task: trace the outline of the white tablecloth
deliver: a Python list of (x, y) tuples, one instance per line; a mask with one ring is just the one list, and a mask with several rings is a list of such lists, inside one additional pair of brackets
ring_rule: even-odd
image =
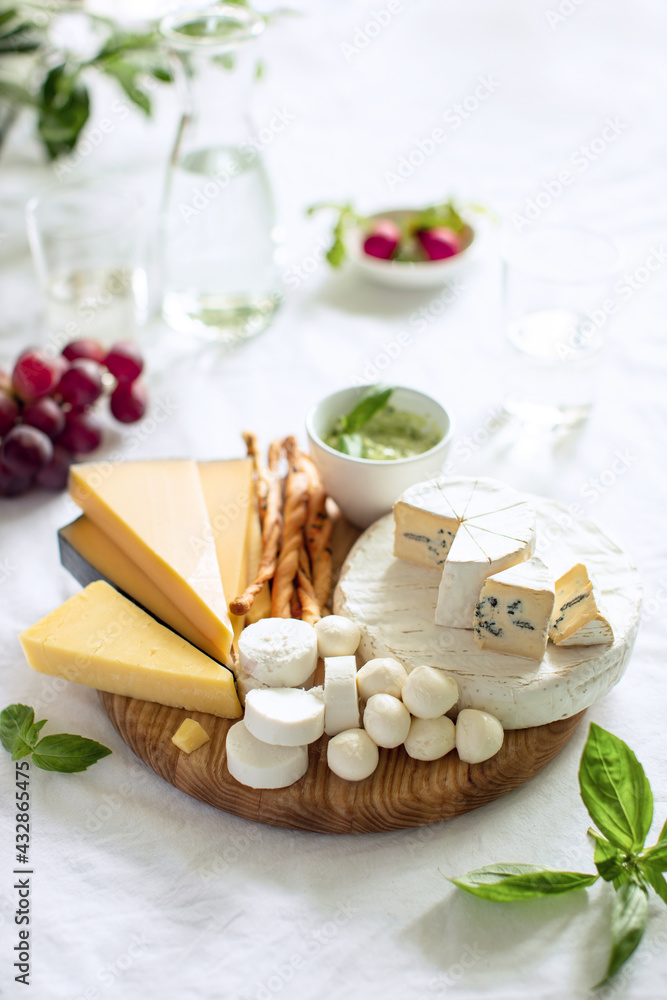
[[(665, 620), (667, 593), (664, 444), (666, 429), (665, 267), (638, 271), (650, 255), (667, 252), (667, 189), (665, 185), (665, 11), (659, 0), (472, 3), (400, 0), (380, 32), (365, 27), (388, 3), (330, 2), (304, 5), (305, 17), (282, 20), (266, 37), (267, 81), (257, 90), (257, 126), (281, 108), (295, 119), (265, 147), (288, 240), (283, 251), (288, 300), (271, 329), (230, 356), (212, 346), (181, 342), (155, 318), (143, 334), (153, 402), (165, 419), (109, 431), (102, 454), (120, 457), (192, 456), (200, 459), (239, 455), (241, 428), (252, 427), (263, 437), (302, 431), (305, 411), (322, 395), (364, 376), (403, 329), (415, 331), (414, 340), (382, 377), (429, 391), (450, 407), (459, 428), (451, 456), (461, 474), (485, 474), (580, 507), (628, 550), (639, 565), (645, 587), (643, 622), (629, 670), (617, 688), (586, 715), (629, 742), (648, 771), (656, 799), (655, 836), (667, 814)], [(295, 833), (252, 824), (187, 798), (138, 762), (113, 729), (92, 690), (57, 685), (27, 668), (15, 635), (76, 591), (77, 585), (59, 565), (55, 530), (77, 513), (65, 496), (37, 492), (0, 504), (1, 700), (28, 703), (58, 731), (81, 732), (111, 747), (114, 754), (81, 775), (60, 775), (31, 769), (32, 990), (13, 982), (12, 951), (17, 942), (13, 811), (4, 805), (0, 830), (0, 956), (4, 996), (58, 1000), (265, 998), (348, 1000), (377, 995), (389, 1000), (447, 996), (511, 1000), (583, 997), (604, 972), (612, 892), (605, 883), (570, 897), (499, 907), (460, 894), (443, 878), (500, 860), (593, 871), (587, 815), (578, 794), (577, 769), (588, 726), (584, 723), (557, 759), (530, 783), (476, 812), (426, 829), (353, 837)], [(611, 123), (616, 131), (569, 184), (541, 213), (540, 222), (580, 221), (616, 236), (637, 290), (624, 298), (611, 324), (596, 410), (581, 434), (560, 442), (496, 429), (506, 367), (494, 236), (461, 295), (436, 317), (431, 294), (380, 290), (347, 273), (333, 274), (319, 262), (328, 220), (304, 220), (303, 208), (315, 200), (353, 197), (361, 211), (394, 204), (424, 204), (453, 192), (493, 205), (509, 221)], [(40, 300), (21, 229), (20, 206), (30, 194), (56, 182), (51, 169), (40, 165), (22, 125), (0, 161), (2, 197), (0, 365), (39, 337)], [(159, 94), (153, 123), (131, 115), (75, 166), (72, 180), (107, 173), (131, 177), (150, 196), (157, 188), (175, 122), (172, 92)], [(653, 894), (646, 939), (615, 985), (600, 996), (652, 1000), (665, 996), (667, 910)], [(398, 186), (386, 176), (439, 125), (447, 140)], [(3, 804), (12, 801), (13, 764), (1, 753)], [(105, 86), (97, 92), (96, 118), (116, 95)], [(419, 332), (414, 315), (425, 306), (431, 318)]]

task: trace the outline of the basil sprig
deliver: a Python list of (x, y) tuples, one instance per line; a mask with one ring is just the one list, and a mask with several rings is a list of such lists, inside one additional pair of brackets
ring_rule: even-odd
[(77, 735), (65, 734), (55, 734), (39, 739), (39, 734), (47, 719), (35, 723), (33, 708), (20, 704), (13, 704), (4, 709), (0, 714), (0, 741), (5, 749), (12, 754), (12, 760), (18, 760), (32, 754), (32, 763), (41, 769), (69, 773), (83, 771), (100, 759), (110, 754), (111, 750), (95, 741)]
[(602, 986), (620, 969), (638, 947), (645, 930), (648, 911), (648, 893), (651, 888), (667, 904), (667, 883), (663, 874), (667, 869), (667, 821), (663, 827), (657, 844), (647, 848), (645, 843), (653, 818), (653, 798), (651, 788), (642, 766), (625, 742), (592, 722), (580, 763), (579, 783), (582, 800), (598, 828), (587, 831), (594, 842), (594, 862), (598, 874), (554, 871), (543, 867), (510, 863), (491, 865), (448, 880), (464, 891), (483, 899), (496, 902), (512, 902), (566, 893), (588, 887), (600, 878), (610, 883), (616, 891), (611, 919), (611, 952), (604, 978), (595, 988)]
[(387, 405), (394, 390), (392, 387), (386, 388), (378, 386), (371, 386), (349, 413), (338, 418), (331, 433), (337, 436), (336, 449), (341, 452), (357, 458), (362, 457), (363, 443), (361, 436), (358, 432), (381, 410)]

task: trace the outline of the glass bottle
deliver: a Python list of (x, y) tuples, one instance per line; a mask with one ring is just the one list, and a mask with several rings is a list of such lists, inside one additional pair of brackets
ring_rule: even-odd
[(248, 111), (257, 62), (254, 41), (264, 29), (265, 20), (248, 8), (224, 3), (214, 7), (183, 11), (168, 16), (161, 21), (161, 33), (178, 59), (185, 96), (185, 104), (167, 174), (163, 201), (161, 244), (164, 318), (177, 331), (206, 335), (231, 344), (261, 332), (269, 324), (282, 298), (275, 256), (273, 201), (259, 142), (252, 132)]

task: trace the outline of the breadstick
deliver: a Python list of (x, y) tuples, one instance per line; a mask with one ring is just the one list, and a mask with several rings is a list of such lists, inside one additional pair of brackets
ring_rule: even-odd
[(307, 515), (309, 488), (309, 476), (303, 469), (294, 437), (287, 437), (284, 443), (289, 465), (285, 486), (284, 522), (282, 542), (274, 576), (272, 594), (272, 617), (291, 617), (291, 601), (294, 590), (294, 581), (298, 571), (300, 550), (303, 544), (303, 529)]
[(243, 594), (235, 598), (230, 604), (230, 609), (235, 615), (245, 615), (252, 605), (255, 597), (260, 591), (265, 583), (273, 577), (276, 570), (278, 552), (283, 525), (281, 480), (278, 475), (278, 468), (283, 446), (278, 442), (272, 442), (269, 451), (269, 472), (263, 471), (263, 476), (266, 480), (267, 488), (265, 510), (262, 528), (262, 555), (255, 580), (247, 587)]
[(246, 446), (248, 457), (252, 458), (253, 464), (254, 481), (261, 524), (263, 524), (266, 512), (268, 494), (270, 489), (266, 471), (263, 467), (260, 458), (257, 436), (252, 432), (244, 431), (242, 436)]
[(299, 566), (297, 574), (298, 595), (301, 606), (301, 619), (313, 625), (322, 618), (321, 610), (316, 598), (311, 577), (309, 559), (305, 548), (301, 548)]
[(316, 602), (322, 610), (325, 606), (330, 594), (332, 575), (332, 563), (330, 543), (333, 525), (326, 508), (327, 495), (318, 472), (310, 456), (304, 455), (305, 464), (308, 468), (311, 488), (305, 532), (306, 542), (312, 568), (312, 578)]

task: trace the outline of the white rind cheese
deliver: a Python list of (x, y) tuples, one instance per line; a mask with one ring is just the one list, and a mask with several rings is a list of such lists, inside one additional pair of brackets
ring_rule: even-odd
[(594, 645), (613, 642), (613, 631), (609, 623), (599, 610), (596, 602), (592, 584), (584, 565), (578, 563), (559, 579), (556, 584), (556, 602), (548, 635), (554, 643), (561, 646)]
[(541, 661), (546, 651), (549, 625), (553, 611), (555, 595), (552, 575), (541, 559), (534, 558), (488, 578), (483, 586), (475, 613), (474, 625), (475, 641), (479, 647), (497, 651), (505, 654), (522, 656)]
[(296, 688), (268, 688), (251, 690), (247, 693), (245, 701), (245, 724), (249, 731), (258, 739), (266, 743), (277, 746), (300, 746), (309, 744), (317, 740), (324, 733), (324, 702), (321, 687), (307, 691)]
[(471, 707), (488, 710), (498, 718), (506, 730), (541, 725), (575, 715), (608, 694), (621, 677), (630, 658), (639, 623), (641, 585), (636, 570), (626, 555), (592, 523), (574, 519), (565, 507), (552, 501), (530, 496), (530, 502), (537, 512), (538, 553), (557, 579), (577, 561), (584, 563), (595, 577), (615, 641), (609, 646), (563, 648), (550, 643), (541, 662), (477, 648), (471, 630), (444, 628), (433, 623), (441, 571), (421, 567), (393, 557), (393, 517), (389, 514), (363, 533), (345, 562), (334, 598), (334, 611), (354, 619), (363, 631), (359, 652), (364, 660), (380, 657), (396, 657), (409, 671), (425, 663), (439, 666), (456, 679), (460, 693), (459, 708)]
[(529, 504), (513, 489), (492, 479), (465, 477), (439, 477), (415, 485), (404, 492), (394, 506), (394, 553), (396, 557), (427, 568), (439, 569), (444, 566), (460, 527), (466, 525), (475, 529), (475, 533), (485, 531), (529, 544), (534, 537), (535, 518)]
[(257, 739), (248, 730), (243, 719), (233, 725), (228, 731), (226, 741), (226, 756), (229, 772), (239, 782), (252, 788), (258, 789), (279, 788), (289, 786), (302, 777), (308, 769), (308, 746), (288, 747), (272, 746)]
[(325, 712), (325, 731), (327, 735), (333, 736), (346, 730), (360, 728), (359, 700), (356, 675), (357, 671), (355, 655), (346, 656), (326, 657), (324, 661), (325, 667), (324, 692)]

